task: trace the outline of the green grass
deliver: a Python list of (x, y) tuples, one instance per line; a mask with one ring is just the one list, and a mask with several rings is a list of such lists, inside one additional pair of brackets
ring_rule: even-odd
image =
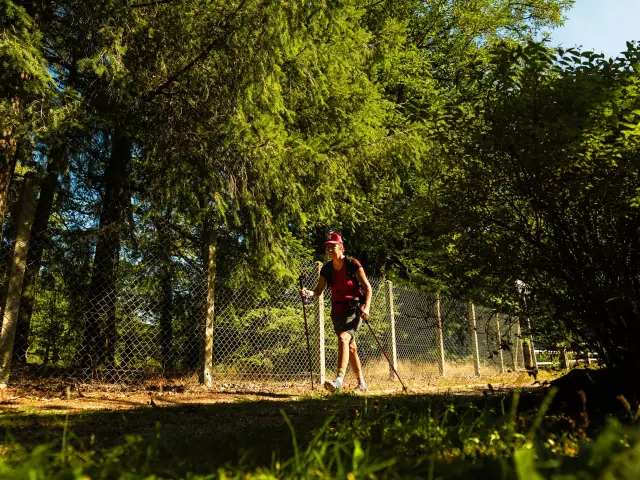
[(7, 432), (0, 462), (0, 478), (14, 479), (207, 478), (393, 478), (463, 479), (480, 477), (502, 479), (636, 479), (640, 470), (640, 431), (613, 420), (594, 428), (583, 415), (577, 421), (563, 415), (548, 413), (549, 397), (511, 395), (475, 396), (412, 395), (370, 398), (361, 398), (350, 395), (271, 402), (267, 401), (141, 409), (125, 412), (102, 412), (66, 417), (29, 413), (5, 412), (0, 419), (0, 426)]

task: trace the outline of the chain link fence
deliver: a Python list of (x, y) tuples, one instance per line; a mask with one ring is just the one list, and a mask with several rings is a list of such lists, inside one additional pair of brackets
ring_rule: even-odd
[[(135, 218), (135, 228), (127, 230), (52, 228), (45, 236), (26, 229), (28, 243), (18, 241), (20, 221), (10, 225), (0, 249), (0, 262), (3, 372), (10, 372), (12, 382), (36, 378), (65, 378), (85, 382), (129, 383), (146, 380), (173, 378), (189, 383), (201, 382), (206, 365), (214, 382), (306, 382), (313, 371), (315, 384), (333, 375), (337, 361), (337, 339), (330, 320), (331, 298), (328, 289), (323, 298), (306, 306), (311, 359), (308, 354), (298, 278), (307, 289), (315, 287), (320, 265), (310, 260), (290, 259), (289, 277), (244, 276), (219, 267), (214, 293), (209, 290), (203, 250), (189, 227), (153, 217)], [(517, 319), (468, 303), (370, 277), (373, 293), (369, 326), (363, 323), (356, 340), (368, 382), (392, 382), (392, 372), (376, 341), (375, 333), (405, 383), (442, 377), (463, 378), (497, 374), (524, 368)], [(212, 332), (205, 329), (207, 312), (214, 311)], [(9, 288), (20, 281), (21, 289)], [(347, 375), (347, 384), (356, 380)], [(212, 340), (212, 349), (204, 348)]]

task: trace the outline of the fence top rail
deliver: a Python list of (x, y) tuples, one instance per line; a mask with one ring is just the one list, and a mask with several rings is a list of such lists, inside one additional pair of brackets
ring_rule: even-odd
[[(551, 350), (535, 349), (535, 353), (538, 354), (559, 354), (561, 350)], [(585, 352), (591, 357), (598, 357), (598, 353), (596, 352)], [(577, 354), (580, 352), (577, 352), (573, 350), (567, 350), (566, 353), (569, 354)]]

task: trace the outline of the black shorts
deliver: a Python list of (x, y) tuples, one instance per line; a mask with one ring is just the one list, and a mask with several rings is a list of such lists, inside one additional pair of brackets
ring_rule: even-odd
[(338, 313), (331, 312), (331, 317), (333, 324), (335, 333), (339, 336), (343, 332), (349, 333), (351, 336), (350, 344), (355, 340), (355, 335), (361, 325), (361, 320), (360, 315), (357, 315), (355, 309), (344, 312)]

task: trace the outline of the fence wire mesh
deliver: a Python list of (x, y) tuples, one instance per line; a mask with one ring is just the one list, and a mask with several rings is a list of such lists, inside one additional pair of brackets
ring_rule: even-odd
[[(0, 247), (0, 300), (3, 348), (11, 347), (11, 381), (36, 378), (59, 377), (85, 381), (124, 383), (157, 378), (179, 378), (186, 382), (197, 382), (203, 371), (208, 285), (205, 256), (192, 228), (153, 217), (138, 217), (130, 230), (58, 227), (43, 235), (32, 231), (21, 279), (15, 277), (19, 272), (17, 232), (9, 228)], [(227, 267), (219, 268), (215, 283), (213, 345), (211, 359), (213, 378), (218, 381), (306, 382), (312, 372), (316, 383), (333, 375), (337, 362), (338, 343), (331, 321), (331, 294), (327, 288), (322, 301), (315, 301), (306, 306), (311, 359), (307, 349), (303, 305), (298, 292), (300, 278), (304, 287), (315, 288), (320, 265), (310, 260), (291, 259), (288, 277), (244, 276)], [(357, 346), (368, 382), (386, 382), (394, 378), (376, 340), (375, 334), (405, 382), (442, 377), (473, 377), (523, 369), (518, 320), (462, 301), (369, 277), (373, 292), (369, 325), (363, 324), (357, 335)], [(19, 279), (22, 287), (17, 294), (8, 287)], [(356, 382), (352, 375), (347, 375), (347, 384)]]

